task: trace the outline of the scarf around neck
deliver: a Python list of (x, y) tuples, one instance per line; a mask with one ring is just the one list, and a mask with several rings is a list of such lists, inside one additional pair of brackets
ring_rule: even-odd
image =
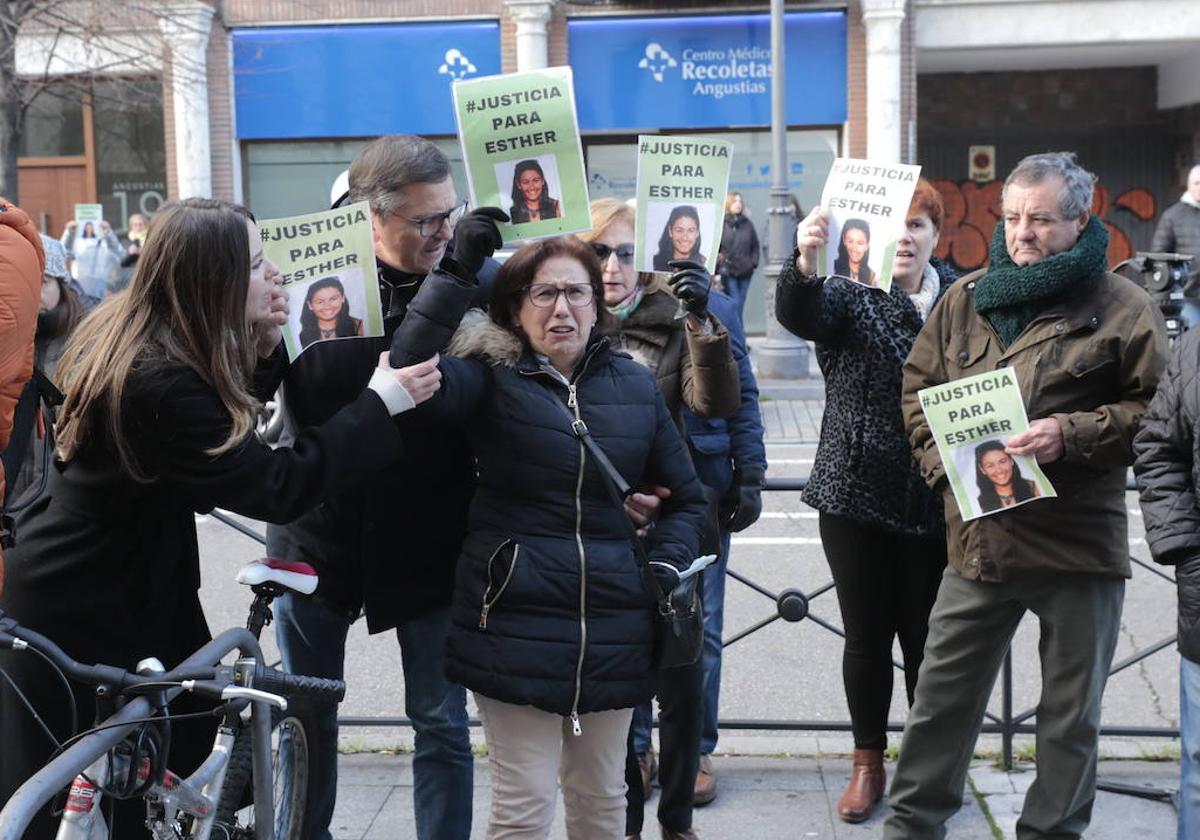
[(611, 314), (615, 316), (621, 321), (626, 320), (631, 313), (639, 306), (644, 296), (646, 287), (639, 283), (631, 294), (615, 305), (606, 307)]
[(976, 284), (974, 299), (975, 311), (990, 322), (1005, 345), (1010, 345), (1036, 316), (1050, 305), (1068, 297), (1087, 292), (1099, 282), (1107, 270), (1108, 232), (1097, 217), (1092, 215), (1072, 249), (1048, 257), (1030, 266), (1017, 266), (1008, 254), (1003, 220), (997, 225), (989, 249), (990, 265), (986, 273)]

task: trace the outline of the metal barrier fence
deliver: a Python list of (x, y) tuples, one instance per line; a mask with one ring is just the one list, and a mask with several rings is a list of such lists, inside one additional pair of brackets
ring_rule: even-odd
[[(806, 619), (842, 638), (846, 636), (841, 628), (811, 613), (810, 605), (813, 600), (831, 591), (835, 586), (831, 581), (809, 592), (792, 587), (775, 592), (729, 567), (726, 575), (773, 602), (775, 613), (725, 638), (722, 646), (726, 649), (779, 620), (796, 623)], [(1003, 661), (1001, 673), (1001, 710), (999, 714), (986, 712), (982, 733), (1001, 735), (1001, 757), (1005, 771), (1013, 768), (1013, 736), (1035, 733), (1036, 706), (1014, 712), (1012, 658), (1011, 649)], [(719, 727), (724, 730), (835, 732), (852, 732), (851, 721), (734, 718), (720, 720)], [(1101, 736), (1119, 736), (1179, 738), (1179, 728), (1125, 725), (1108, 725), (1101, 728)], [(1110, 677), (1173, 645), (1177, 637), (1173, 634), (1136, 652), (1111, 666)], [(408, 727), (412, 722), (406, 717), (339, 717), (339, 725), (345, 727)], [(766, 480), (765, 490), (775, 492), (803, 491), (807, 483), (805, 478), (774, 478)], [(265, 536), (217, 510), (211, 517), (265, 546)], [(1174, 585), (1174, 578), (1157, 567), (1131, 556), (1131, 563)], [(1157, 793), (1115, 785), (1100, 784), (1102, 789), (1158, 798)], [(905, 723), (888, 721), (888, 731), (902, 731)], [(903, 663), (893, 662), (894, 667), (903, 672)], [(1128, 483), (1126, 490), (1134, 490), (1133, 483)], [(471, 726), (479, 726), (478, 721), (472, 719)]]

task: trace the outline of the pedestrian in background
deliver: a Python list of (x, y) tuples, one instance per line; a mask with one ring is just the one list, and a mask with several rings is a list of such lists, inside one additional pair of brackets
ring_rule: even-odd
[(1200, 461), (1200, 438), (1195, 434), (1200, 418), (1200, 330), (1190, 330), (1176, 343), (1170, 362), (1134, 440), (1134, 469), (1146, 530), (1147, 543), (1155, 562), (1174, 566), (1178, 608), (1178, 647), (1180, 654), (1180, 780), (1178, 802), (1178, 840), (1193, 840), (1200, 835), (1200, 499), (1197, 495), (1194, 472)]
[(121, 239), (121, 252), (120, 259), (110, 264), (107, 286), (107, 294), (113, 294), (127, 287), (137, 264), (147, 229), (148, 221), (142, 214), (134, 213), (127, 219), (127, 231)]
[(1200, 303), (1196, 302), (1200, 294), (1200, 164), (1191, 167), (1187, 175), (1186, 188), (1178, 202), (1167, 208), (1160, 218), (1153, 236), (1150, 251), (1187, 254), (1194, 258), (1191, 268), (1191, 275), (1183, 290), (1184, 296), (1183, 315), (1189, 328), (1200, 325)]
[(925, 484), (912, 455), (901, 411), (902, 365), (927, 317), (956, 278), (946, 265), (933, 257), (944, 213), (942, 197), (925, 178), (916, 187), (896, 251), (892, 288), (887, 294), (840, 276), (818, 276), (817, 249), (828, 245), (828, 214), (818, 205), (798, 226), (796, 252), (785, 266), (776, 292), (776, 316), (782, 325), (797, 336), (815, 341), (817, 358), (826, 380), (826, 404), (814, 466), (801, 499), (818, 510), (822, 545), (834, 578), (845, 634), (842, 669), (855, 746), (851, 779), (836, 808), (840, 819), (858, 823), (869, 817), (886, 788), (883, 758), (893, 685), (892, 642), (899, 636), (908, 702), (913, 701), (927, 630), (928, 617), (947, 561), (942, 502)]
[(723, 290), (736, 303), (739, 317), (743, 316), (746, 299), (753, 274), (759, 263), (760, 253), (759, 239), (753, 224), (746, 214), (742, 195), (737, 192), (728, 192), (725, 203), (725, 212), (722, 235), (714, 274), (720, 275)]

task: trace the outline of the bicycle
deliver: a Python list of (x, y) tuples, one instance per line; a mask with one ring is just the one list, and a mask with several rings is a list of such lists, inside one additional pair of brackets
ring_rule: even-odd
[[(50, 762), (24, 784), (0, 810), (0, 840), (19, 840), (35, 813), (61, 790), (69, 788), (57, 836), (58, 840), (95, 840), (109, 836), (101, 805), (105, 797), (144, 798), (147, 808), (146, 826), (155, 840), (294, 840), (302, 836), (308, 777), (307, 739), (302, 721), (287, 710), (306, 701), (339, 702), (344, 695), (345, 682), (287, 674), (265, 664), (259, 641), (262, 629), (271, 620), (271, 601), (288, 590), (311, 595), (318, 581), (311, 567), (266, 558), (246, 565), (236, 578), (255, 592), (246, 627), (226, 630), (169, 672), (153, 659), (138, 663), (135, 674), (115, 666), (79, 664), (50, 640), (0, 613), (0, 648), (38, 651), (64, 675), (94, 688), (103, 708), (116, 710), (91, 729), (71, 737)], [(184, 691), (219, 701), (221, 719), (210, 755), (191, 776), (183, 779), (165, 767), (169, 749), (167, 705)], [(220, 665), (222, 658), (236, 650), (240, 653), (233, 665)], [(291, 761), (279, 761), (279, 749), (291, 749)], [(280, 824), (276, 824), (275, 804), (283, 804)], [(289, 776), (274, 775), (284, 765)]]

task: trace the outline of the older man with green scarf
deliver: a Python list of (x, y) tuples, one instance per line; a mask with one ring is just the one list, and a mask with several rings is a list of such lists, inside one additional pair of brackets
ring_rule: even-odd
[[(1002, 220), (990, 245), (990, 267), (966, 276), (947, 292), (919, 335), (904, 367), (903, 408), (910, 440), (927, 483), (944, 492), (950, 560), (930, 620), (924, 660), (890, 795), (893, 811), (883, 835), (894, 840), (941, 840), (946, 822), (961, 806), (966, 773), (994, 681), (1012, 636), (1027, 610), (1039, 617), (1042, 689), (1037, 718), (1037, 773), (1017, 825), (1017, 838), (1079, 838), (1089, 823), (1094, 799), (1101, 699), (1118, 634), (1126, 578), (1130, 577), (1124, 486), (1134, 432), (1156, 388), (1168, 349), (1159, 311), (1141, 287), (1106, 270), (1107, 231), (1090, 212), (1094, 179), (1067, 152), (1025, 157), (1005, 180)], [(1030, 420), (1029, 430), (1006, 439), (1008, 453), (1035, 457), (1056, 489), (1058, 498), (1046, 498), (964, 523), (949, 489), (945, 470), (917, 397), (918, 390), (1006, 366), (1014, 369)]]

